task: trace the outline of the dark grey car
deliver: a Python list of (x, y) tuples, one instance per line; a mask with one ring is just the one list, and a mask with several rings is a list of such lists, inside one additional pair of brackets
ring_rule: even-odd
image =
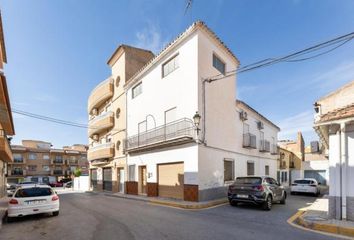
[(286, 192), (284, 188), (274, 179), (270, 177), (266, 176), (262, 177), (254, 176), (249, 176), (247, 177), (238, 177), (233, 184), (229, 186), (228, 193), (228, 197), (229, 201), (232, 206), (237, 206), (237, 204), (242, 202), (247, 203), (251, 203), (262, 206), (263, 210), (270, 210), (273, 203), (278, 202), (285, 205), (286, 197)]

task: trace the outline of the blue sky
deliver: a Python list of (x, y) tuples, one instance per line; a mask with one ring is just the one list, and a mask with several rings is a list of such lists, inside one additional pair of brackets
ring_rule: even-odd
[[(184, 15), (185, 0), (126, 1), (72, 0), (50, 1), (38, 0), (34, 1), (0, 0), (8, 59), (8, 63), (5, 69), (13, 108), (30, 112), (81, 123), (87, 123), (87, 99), (93, 87), (110, 75), (110, 70), (106, 62), (118, 45), (122, 43), (149, 49), (156, 53), (167, 43), (173, 39), (195, 20), (204, 20), (237, 56), (244, 65), (266, 58), (280, 56), (350, 32), (354, 31), (354, 0), (293, 0), (247, 1), (195, 0), (191, 11)], [(303, 131), (306, 142), (317, 138), (312, 129), (313, 107), (315, 100), (354, 79), (354, 40), (331, 53), (312, 60), (299, 63), (285, 63), (239, 75), (237, 92), (238, 96), (281, 127), (280, 139), (294, 139), (298, 130)], [(59, 125), (14, 114), (16, 135), (13, 142), (18, 143), (23, 139), (38, 139), (52, 142), (57, 147), (77, 143), (87, 143), (87, 131), (83, 129)]]

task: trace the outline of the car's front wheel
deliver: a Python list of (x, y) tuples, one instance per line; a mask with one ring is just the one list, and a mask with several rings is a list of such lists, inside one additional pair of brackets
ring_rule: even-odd
[(265, 201), (264, 203), (263, 201), (262, 208), (262, 209), (267, 211), (271, 210), (272, 206), (272, 198), (271, 196), (267, 196), (267, 197)]
[(59, 211), (55, 211), (54, 213), (53, 211), (53, 216), (58, 216), (59, 215)]
[(237, 206), (238, 204), (238, 202), (234, 201), (229, 201), (231, 206)]
[(284, 192), (283, 195), (282, 199), (280, 200), (280, 204), (283, 204), (283, 206), (286, 202), (286, 192)]

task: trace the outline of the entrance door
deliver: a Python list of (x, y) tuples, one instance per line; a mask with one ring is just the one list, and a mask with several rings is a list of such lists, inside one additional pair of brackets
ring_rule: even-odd
[(124, 168), (119, 168), (118, 171), (118, 192), (123, 193), (124, 193)]
[(108, 191), (112, 191), (112, 169), (110, 168), (103, 168), (103, 190)]
[(147, 175), (146, 166), (140, 166), (139, 169), (140, 170), (139, 173), (139, 188), (140, 194), (146, 194), (147, 192)]
[(179, 199), (183, 199), (184, 195), (184, 164), (182, 163), (172, 163), (170, 164), (164, 164), (158, 165), (158, 193), (160, 197), (163, 197)]
[(97, 169), (91, 169), (91, 175), (90, 173), (91, 177), (91, 184), (92, 190), (96, 191), (97, 189)]

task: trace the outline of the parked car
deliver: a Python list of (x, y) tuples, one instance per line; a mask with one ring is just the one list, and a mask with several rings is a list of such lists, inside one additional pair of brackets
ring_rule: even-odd
[(234, 183), (228, 187), (228, 198), (231, 206), (236, 206), (240, 203), (251, 203), (256, 205), (260, 205), (265, 210), (271, 210), (273, 203), (278, 202), (284, 205), (287, 197), (285, 189), (274, 179), (270, 177), (264, 176), (250, 176), (246, 177), (237, 177)]
[(64, 183), (64, 184), (73, 180), (70, 178), (64, 178), (62, 179), (58, 182)]
[(16, 184), (8, 184), (7, 182), (7, 196), (10, 197), (12, 196), (16, 189)]
[(72, 181), (68, 181), (70, 182), (64, 183), (64, 188), (72, 188)]
[(16, 190), (12, 197), (8, 203), (7, 218), (8, 222), (13, 217), (20, 217), (28, 215), (38, 214), (43, 213), (51, 213), (55, 216), (59, 215), (59, 209), (60, 207), (59, 198), (54, 190), (50, 187), (46, 185), (36, 185), (25, 185), (18, 188)]
[(49, 182), (49, 186), (54, 187), (63, 187), (63, 183), (61, 182), (51, 182), (50, 184)]
[(294, 181), (291, 185), (290, 190), (290, 192), (292, 195), (298, 193), (309, 193), (314, 195), (317, 196), (321, 193), (320, 192), (319, 184), (316, 179), (310, 178), (305, 178), (301, 179), (298, 179)]

